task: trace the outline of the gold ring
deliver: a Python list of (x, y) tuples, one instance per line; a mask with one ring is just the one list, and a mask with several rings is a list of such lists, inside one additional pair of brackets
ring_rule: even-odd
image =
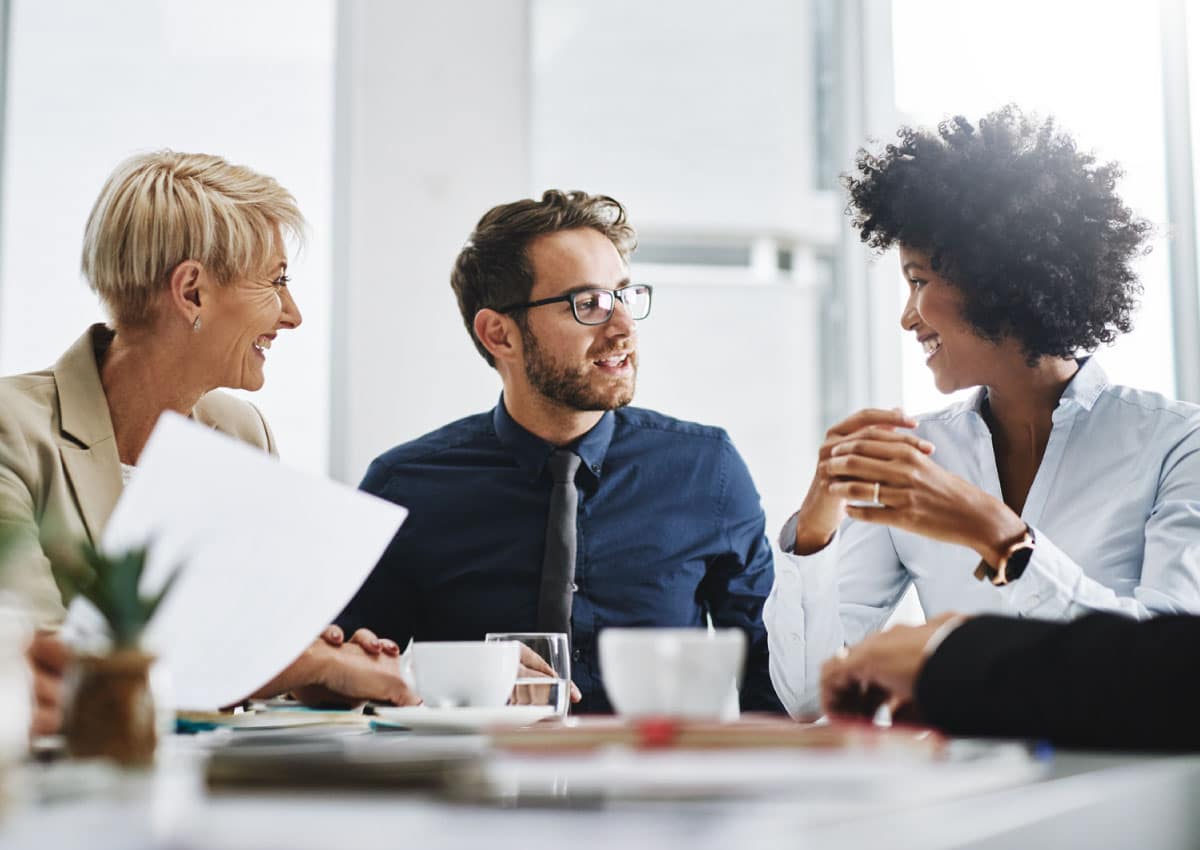
[(874, 486), (872, 501), (877, 504), (880, 504), (880, 483), (875, 481)]

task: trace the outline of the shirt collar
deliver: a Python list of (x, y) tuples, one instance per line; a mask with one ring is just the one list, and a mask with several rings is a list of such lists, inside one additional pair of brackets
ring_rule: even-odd
[(1109, 381), (1103, 369), (1093, 356), (1078, 357), (1079, 369), (1065, 390), (1059, 402), (1060, 406), (1068, 402), (1074, 402), (1085, 410), (1090, 411), (1102, 393), (1109, 385)]
[[(1077, 358), (1079, 368), (1065, 389), (1058, 403), (1058, 410), (1071, 403), (1076, 404), (1085, 411), (1091, 411), (1098, 398), (1110, 384), (1106, 374), (1093, 355)], [(971, 408), (982, 417), (983, 404), (987, 396), (987, 387), (980, 387), (973, 398)]]
[[(504, 448), (510, 452), (533, 481), (542, 476), (548, 459), (557, 447), (530, 432), (514, 420), (507, 410), (502, 393), (500, 400), (493, 411), (493, 424), (497, 437)], [(580, 456), (583, 468), (594, 478), (598, 480), (601, 474), (605, 457), (615, 429), (615, 416), (611, 410), (605, 412), (597, 424), (571, 445), (565, 446)]]

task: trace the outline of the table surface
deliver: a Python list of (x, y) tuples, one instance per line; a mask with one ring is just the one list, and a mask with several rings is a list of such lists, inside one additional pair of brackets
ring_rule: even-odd
[[(886, 751), (839, 753), (774, 750), (703, 752), (607, 750), (589, 755), (522, 756), (491, 753), (480, 735), (445, 739), (455, 747), (487, 752), (488, 793), (455, 800), (426, 789), (377, 788), (208, 790), (203, 768), (219, 735), (170, 738), (154, 770), (128, 773), (103, 764), (27, 764), (5, 773), (0, 824), (0, 848), (114, 849), (400, 847), (409, 848), (528, 847), (531, 841), (569, 848), (720, 847), (948, 848), (953, 847), (1200, 847), (1200, 756), (1057, 753), (1033, 760), (1019, 745), (953, 742), (953, 757), (935, 762)], [(383, 762), (414, 747), (430, 746), (430, 739), (339, 730), (328, 734)], [(295, 749), (294, 739), (259, 738)]]

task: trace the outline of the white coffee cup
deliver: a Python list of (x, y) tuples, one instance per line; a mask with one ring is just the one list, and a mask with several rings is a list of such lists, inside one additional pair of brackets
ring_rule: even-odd
[(737, 716), (737, 688), (743, 669), (746, 641), (741, 629), (722, 629), (711, 632), (702, 628), (608, 628), (599, 634), (599, 651), (601, 674), (609, 700), (619, 714), (632, 717), (669, 716), (693, 719), (731, 719)]
[(505, 706), (512, 692), (517, 676), (520, 654), (519, 644), (515, 642), (414, 642), (411, 647), (412, 669), (417, 692), (427, 706), (436, 707), (474, 706), (479, 707)]

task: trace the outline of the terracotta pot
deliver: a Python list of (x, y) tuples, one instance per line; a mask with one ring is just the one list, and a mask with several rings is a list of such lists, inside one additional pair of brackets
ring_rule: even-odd
[(124, 650), (103, 656), (81, 656), (76, 659), (72, 676), (73, 682), (65, 709), (64, 732), (69, 753), (76, 757), (107, 757), (125, 765), (147, 765), (152, 763), (157, 742), (156, 718), (148, 673), (155, 657), (137, 650)]

